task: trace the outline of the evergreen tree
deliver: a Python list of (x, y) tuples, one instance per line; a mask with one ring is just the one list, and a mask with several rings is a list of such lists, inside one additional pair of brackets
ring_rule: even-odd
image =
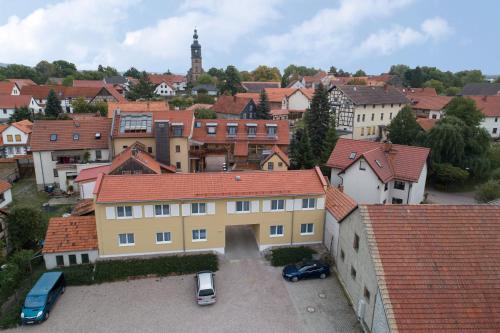
[(23, 107), (16, 108), (14, 112), (10, 117), (9, 122), (16, 122), (21, 121), (26, 119), (31, 120), (32, 120), (32, 115), (30, 111), (27, 106), (21, 106)]
[(137, 83), (131, 86), (130, 90), (126, 93), (127, 98), (131, 100), (144, 99), (152, 99), (155, 95), (155, 86), (149, 79), (149, 78), (144, 71)]
[(48, 94), (47, 99), (45, 111), (45, 115), (50, 118), (57, 118), (62, 112), (63, 111), (59, 100), (56, 95), (55, 90), (51, 89)]
[(387, 129), (388, 133), (388, 137), (391, 142), (396, 144), (409, 145), (416, 145), (421, 129), (416, 120), (412, 110), (410, 106), (405, 106), (397, 115), (391, 122)]
[(325, 138), (323, 146), (324, 146), (323, 154), (321, 160), (321, 165), (325, 164), (328, 160), (335, 146), (338, 139), (338, 137), (336, 129), (334, 117), (331, 117), (330, 124), (327, 132)]
[(292, 139), (290, 147), (291, 169), (309, 169), (315, 166), (314, 158), (309, 137), (306, 128), (298, 128), (295, 133)]
[(132, 77), (138, 79), (140, 79), (142, 75), (141, 72), (134, 67), (132, 67), (128, 69), (124, 74), (125, 77)]
[(310, 108), (306, 113), (305, 118), (305, 122), (311, 145), (313, 154), (318, 160), (325, 155), (325, 149), (324, 142), (331, 123), (330, 108), (327, 89), (320, 83), (316, 89), (312, 100)]
[(260, 98), (258, 106), (257, 104), (256, 115), (257, 119), (271, 119), (270, 108), (270, 106), (267, 94), (263, 89), (260, 94)]

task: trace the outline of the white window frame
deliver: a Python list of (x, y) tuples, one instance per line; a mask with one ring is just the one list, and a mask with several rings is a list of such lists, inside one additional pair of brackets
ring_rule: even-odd
[[(271, 225), (269, 231), (270, 238), (271, 237), (283, 237), (284, 235), (284, 226), (282, 225)], [(281, 226), (281, 233), (278, 233), (278, 228), (280, 228)], [(273, 234), (273, 228), (275, 228), (275, 232)]]
[[(300, 232), (301, 235), (313, 235), (314, 233), (314, 223), (304, 223), (299, 227), (301, 227)], [(302, 231), (302, 227), (305, 226), (306, 226), (306, 231), (304, 232)], [(309, 226), (311, 226), (311, 231), (309, 231)]]
[[(121, 247), (131, 246), (135, 246), (135, 237), (134, 233), (121, 233), (123, 234), (118, 234), (118, 245)], [(125, 235), (127, 243), (121, 243), (120, 235)], [(129, 236), (132, 235), (133, 240), (132, 244), (130, 241), (129, 243)]]
[[(235, 212), (239, 214), (250, 213), (251, 209), (251, 202), (249, 201), (236, 201), (235, 204)], [(238, 210), (238, 204), (240, 204), (242, 209), (243, 210)], [(245, 207), (246, 206), (248, 207)], [(245, 209), (246, 208), (248, 209)]]
[[(191, 211), (191, 215), (197, 216), (202, 215), (207, 215), (207, 203), (203, 202), (194, 202), (196, 203), (191, 203), (191, 207), (190, 205)], [(203, 213), (199, 213), (201, 205), (204, 205), (204, 211)], [(194, 208), (196, 204), (197, 210), (198, 212), (194, 213), (193, 206)]]
[[(192, 242), (203, 242), (207, 241), (207, 230), (202, 228), (203, 229), (192, 229), (192, 233), (191, 231), (192, 237)], [(201, 231), (204, 230), (205, 232), (205, 238), (201, 238)], [(198, 234), (198, 238), (194, 238), (194, 232), (197, 232)]]
[[(270, 211), (276, 212), (279, 211), (284, 211), (285, 209), (285, 200), (283, 199), (272, 199), (270, 203)], [(276, 209), (273, 208), (273, 202), (276, 202)], [(279, 208), (279, 203), (281, 202), (282, 204), (282, 208)]]
[[(155, 217), (163, 217), (170, 216), (171, 214), (171, 208), (169, 204), (155, 204), (153, 207), (154, 218)], [(160, 206), (162, 214), (157, 214), (156, 209), (157, 206)], [(165, 214), (164, 210), (165, 206), (167, 206), (168, 212), (168, 214)]]
[[(119, 219), (132, 219), (133, 217), (133, 206), (128, 206), (129, 205), (125, 206), (116, 206), (116, 218)], [(130, 216), (126, 215), (125, 216), (126, 211), (126, 207), (130, 207)], [(119, 208), (123, 208), (124, 216), (119, 216)]]
[[(158, 232), (155, 234), (155, 238), (156, 244), (168, 244), (172, 243), (172, 236), (170, 231), (165, 231), (163, 232)], [(161, 234), (163, 239), (162, 241), (158, 241), (158, 235)], [(165, 234), (168, 234), (169, 236), (169, 240), (167, 241), (165, 241)]]
[[(303, 198), (302, 201), (302, 210), (314, 210), (316, 207), (316, 198)], [(306, 206), (303, 205), (307, 202)], [(311, 204), (312, 202), (312, 206), (311, 208)]]

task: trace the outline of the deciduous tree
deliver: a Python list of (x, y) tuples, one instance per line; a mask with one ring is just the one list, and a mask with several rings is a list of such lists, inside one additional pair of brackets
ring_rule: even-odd
[(405, 106), (392, 120), (387, 129), (388, 133), (388, 137), (391, 142), (397, 144), (409, 145), (413, 145), (417, 144), (417, 140), (421, 131), (420, 127), (416, 121), (415, 116), (410, 106)]

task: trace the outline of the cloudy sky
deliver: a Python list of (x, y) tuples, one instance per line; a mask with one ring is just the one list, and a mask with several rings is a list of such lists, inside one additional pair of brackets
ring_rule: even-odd
[(99, 64), (110, 65), (124, 71), (131, 66), (150, 71), (185, 73), (190, 65), (190, 46), (194, 26), (198, 28), (202, 50), (204, 68), (223, 67), (232, 64), (241, 69), (252, 69), (261, 64), (283, 68), (291, 63), (328, 69), (332, 65), (352, 72), (360, 68), (372, 74), (387, 71), (391, 64), (426, 65), (454, 71), (476, 68), (488, 74), (500, 74), (500, 61), (499, 26), (500, 0), (481, 0), (474, 2), (459, 0), (222, 0), (28, 0), (19, 1), (0, 0), (0, 63), (20, 63), (32, 65), (43, 59), (50, 60), (64, 59), (76, 63), (80, 69), (94, 69)]

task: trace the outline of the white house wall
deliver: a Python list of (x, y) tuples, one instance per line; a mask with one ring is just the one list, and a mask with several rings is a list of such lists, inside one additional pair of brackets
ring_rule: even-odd
[(338, 244), (339, 236), (339, 224), (333, 215), (327, 210), (325, 219), (324, 238), (324, 243), (325, 247), (329, 250), (330, 255), (336, 259), (337, 253)]
[(310, 106), (310, 101), (302, 92), (298, 91), (288, 97), (287, 102), (287, 108), (290, 110), (305, 110), (309, 108)]
[(81, 183), (79, 184), (80, 198), (81, 199), (92, 199), (93, 197), (93, 191), (95, 187), (95, 181), (88, 181), (90, 182)]
[(3, 193), (4, 197), (4, 201), (0, 203), (0, 208), (3, 208), (7, 206), (11, 203), (12, 203), (12, 194), (11, 189), (9, 189)]
[(94, 263), (98, 257), (98, 250), (90, 250), (88, 251), (65, 252), (57, 253), (47, 253), (43, 255), (47, 271), (48, 270), (53, 269), (57, 267), (56, 256), (62, 254), (64, 262), (64, 266), (69, 266), (69, 255), (76, 254), (77, 264), (82, 264), (81, 258), (81, 254), (88, 254), (90, 263)]
[(55, 183), (54, 170), (56, 165), (56, 161), (52, 161), (52, 156), (50, 151), (44, 151), (40, 152), (33, 152), (33, 156), (34, 166), (35, 170), (36, 182), (40, 190), (46, 185), (51, 185)]
[(411, 204), (420, 204), (424, 199), (425, 188), (427, 175), (427, 164), (425, 164), (421, 172), (419, 179), (417, 183), (413, 183), (411, 192), (410, 193), (410, 198), (408, 203)]
[(495, 139), (500, 138), (500, 117), (485, 117), (481, 123), (481, 126), (489, 133), (491, 137)]
[[(344, 192), (358, 203), (363, 204), (380, 203), (381, 194), (381, 190), (383, 190), (383, 185), (377, 176), (364, 159), (360, 159), (348, 168), (341, 176), (343, 180)], [(359, 170), (360, 160), (363, 160), (366, 170)]]

